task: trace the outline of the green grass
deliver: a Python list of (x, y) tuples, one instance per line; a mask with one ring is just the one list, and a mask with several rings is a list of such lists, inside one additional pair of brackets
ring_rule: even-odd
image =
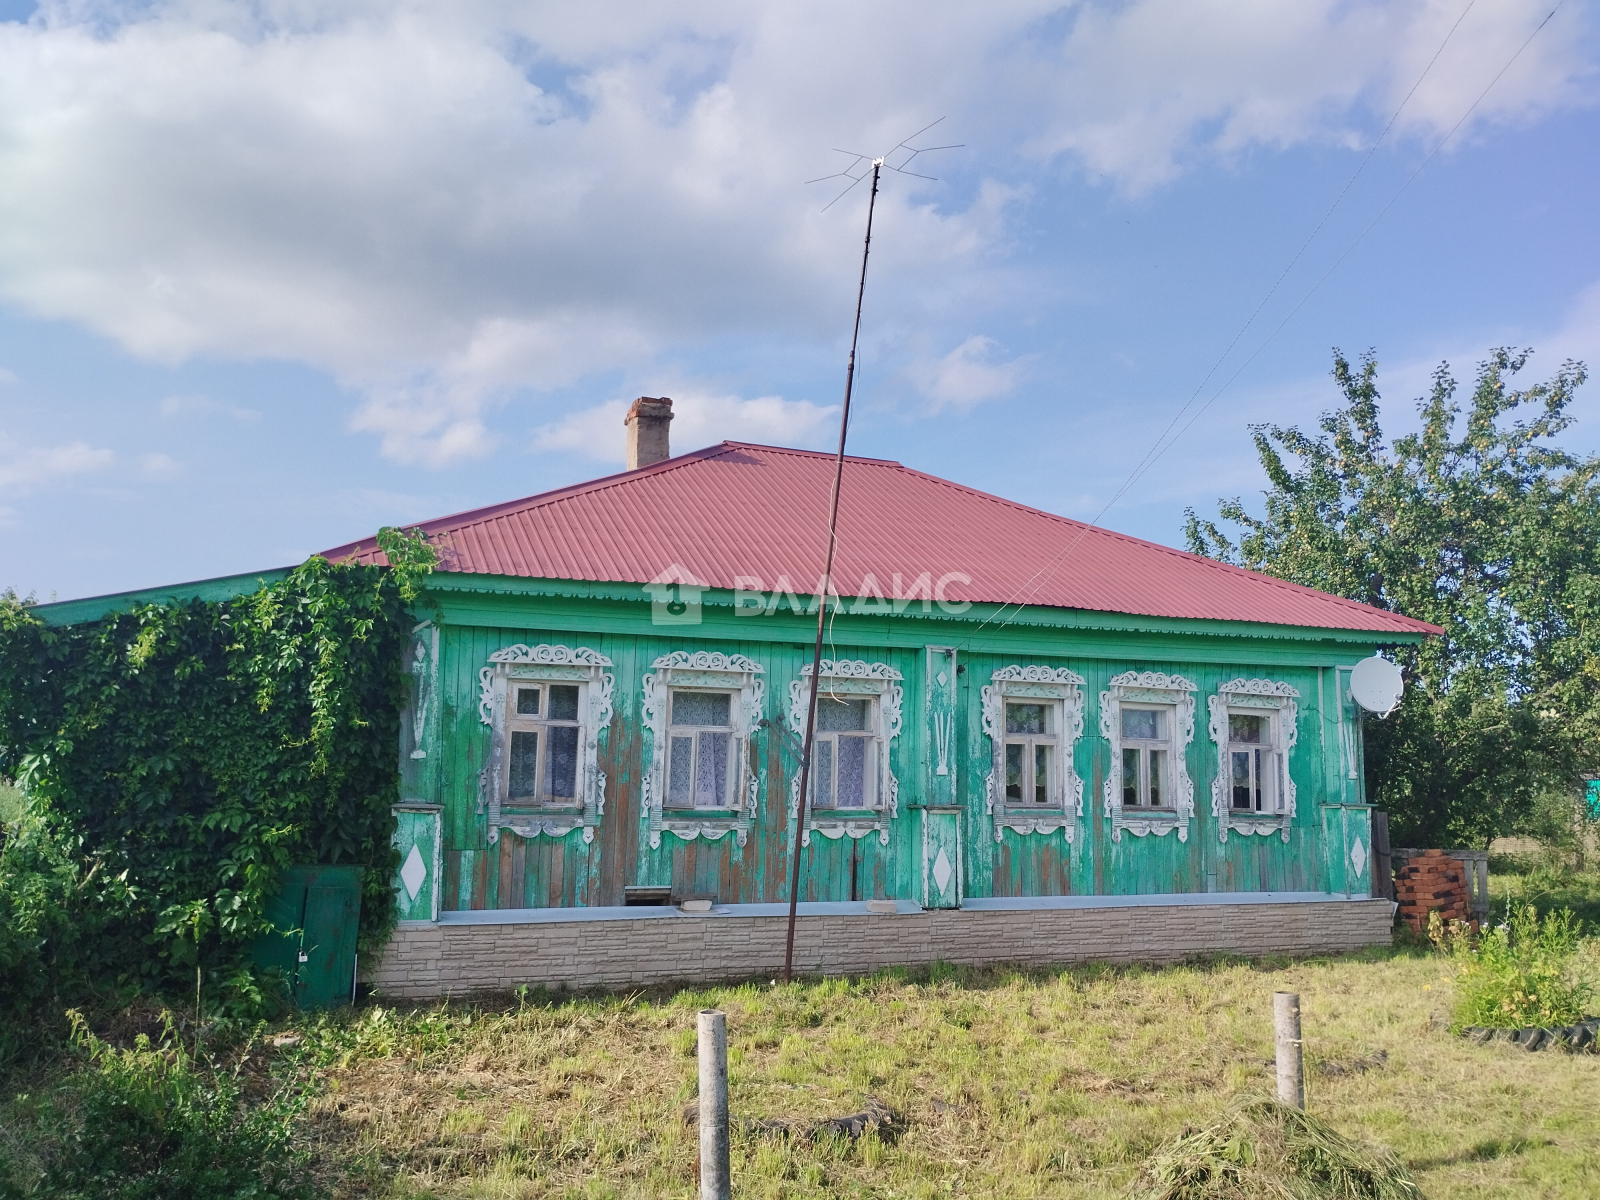
[(324, 1179), (341, 1197), (693, 1197), (696, 1135), (680, 1115), (695, 1093), (695, 1011), (718, 1006), (729, 1014), (731, 1104), (736, 1119), (810, 1120), (853, 1113), (875, 1096), (904, 1117), (898, 1134), (813, 1143), (738, 1133), (732, 1160), (740, 1197), (1125, 1197), (1149, 1155), (1182, 1131), (1214, 1122), (1233, 1100), (1272, 1091), (1271, 993), (1289, 989), (1302, 994), (1310, 1111), (1344, 1136), (1394, 1151), (1432, 1197), (1587, 1197), (1600, 1193), (1600, 1059), (1472, 1045), (1445, 1030), (1452, 995), (1447, 960), (1418, 951), (1287, 963), (1228, 963), (1145, 970), (1084, 968), (1049, 972), (893, 972), (865, 979), (558, 1000), (496, 1008), (377, 1009), (309, 1026), (298, 1053), (327, 1073), (307, 1129)]
[[(492, 1003), (362, 1009), (296, 1020), (242, 1046), (242, 1034), (217, 1053), (244, 1073), (245, 1094), (264, 1098), (286, 1080), (312, 1084), (314, 1095), (297, 1134), (327, 1195), (379, 1200), (694, 1197), (697, 1132), (681, 1118), (695, 1091), (695, 1012), (709, 1006), (729, 1013), (731, 1107), (738, 1122), (781, 1121), (796, 1127), (860, 1111), (873, 1098), (900, 1114), (897, 1128), (853, 1142), (735, 1133), (732, 1168), (739, 1197), (1128, 1197), (1150, 1156), (1184, 1132), (1216, 1127), (1231, 1104), (1273, 1092), (1271, 998), (1276, 989), (1302, 995), (1310, 1112), (1343, 1137), (1396, 1155), (1430, 1197), (1588, 1197), (1600, 1194), (1600, 1058), (1473, 1044), (1448, 1033), (1456, 975), (1450, 959), (1415, 946), (1336, 958), (1192, 964), (1162, 969), (1086, 967), (1028, 972), (942, 968), (842, 980), (573, 997), (533, 994)], [(36, 1061), (25, 1078), (0, 1079), (0, 1151), (24, 1149), (32, 1113), (56, 1091), (70, 1092), (71, 1070)], [(1591, 874), (1529, 871), (1493, 880), (1500, 905), (1507, 895), (1575, 906), (1600, 889)], [(101, 1024), (108, 1040), (133, 1027), (126, 1015)]]
[(1512, 904), (1533, 903), (1542, 913), (1561, 908), (1570, 909), (1584, 924), (1590, 934), (1600, 934), (1600, 865), (1590, 865), (1584, 870), (1575, 869), (1568, 858), (1552, 854), (1544, 856), (1521, 856), (1496, 860), (1491, 863), (1490, 889), (1493, 920), (1498, 923), (1504, 920), (1508, 898)]

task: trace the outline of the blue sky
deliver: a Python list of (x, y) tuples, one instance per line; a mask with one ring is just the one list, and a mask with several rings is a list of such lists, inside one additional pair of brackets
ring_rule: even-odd
[[(1074, 517), (1098, 515), (1258, 308), (1262, 310), (1197, 397), (1210, 406), (1103, 517), (1109, 527), (1178, 545), (1184, 508), (1260, 490), (1248, 425), (1310, 422), (1337, 399), (1327, 375), (1331, 348), (1377, 351), (1390, 426), (1404, 428), (1435, 364), (1448, 359), (1465, 385), (1490, 346), (1532, 345), (1537, 379), (1571, 356), (1600, 364), (1600, 86), (1593, 6), (1569, 0), (1472, 108), (1549, 11), (1549, 3), (1182, 2), (772, 5), (702, 2), (565, 5), (280, 0), (41, 4), (0, 0), (0, 586), (63, 599), (289, 563), (376, 529), (529, 494), (619, 469), (624, 404), (638, 394), (674, 396), (677, 451), (729, 438), (827, 448), (834, 439), (865, 200), (802, 182), (846, 164), (831, 147), (880, 151), (940, 115), (928, 140), (966, 145), (923, 160), (938, 182), (890, 176), (878, 212), (851, 451), (887, 458)], [(1567, 445), (1600, 450), (1600, 384), (1587, 385)], [(1399, 108), (1399, 117), (1288, 276), (1270, 291)]]

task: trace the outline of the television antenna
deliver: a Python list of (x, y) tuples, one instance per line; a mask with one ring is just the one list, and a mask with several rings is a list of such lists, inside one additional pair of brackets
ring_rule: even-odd
[[(834, 179), (847, 179), (851, 181), (821, 211), (826, 211), (851, 191), (858, 184), (871, 177), (875, 190), (880, 169), (887, 169), (900, 174), (935, 182), (938, 178), (905, 169), (921, 154), (963, 147), (964, 143), (916, 148), (910, 143), (946, 119), (942, 117), (898, 143), (883, 155), (876, 156), (835, 148), (833, 152), (847, 155), (853, 161), (841, 171), (806, 181), (807, 185)], [(904, 152), (897, 165), (889, 160)], [(871, 207), (869, 202), (868, 235), (870, 239)]]
[(825, 212), (869, 177), (871, 184), (863, 250), (830, 502), (825, 567), (819, 586), (818, 620), (801, 759), (801, 770), (783, 979), (787, 984), (792, 978), (794, 943), (811, 760), (813, 755), (818, 693), (832, 573), (837, 543), (837, 524), (845, 451), (875, 205), (883, 169), (931, 181), (937, 178), (905, 169), (921, 154), (961, 147), (954, 145), (915, 148), (911, 143), (946, 118), (942, 117), (903, 139), (881, 156), (835, 149), (836, 153), (847, 154), (852, 160), (843, 170), (807, 181), (813, 183), (842, 178), (851, 181), (821, 210)]

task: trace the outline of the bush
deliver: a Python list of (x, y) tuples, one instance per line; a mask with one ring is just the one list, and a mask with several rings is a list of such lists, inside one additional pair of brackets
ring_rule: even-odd
[(1453, 1027), (1510, 1028), (1566, 1026), (1582, 1020), (1594, 992), (1587, 965), (1579, 954), (1583, 941), (1582, 924), (1565, 908), (1540, 917), (1535, 906), (1525, 905), (1510, 912), (1507, 922), (1473, 937), (1463, 926), (1447, 934), (1435, 916), (1433, 928), (1435, 939), (1454, 961), (1458, 969)]
[[(33, 1111), (26, 1145), (9, 1151), (10, 1163), (0, 1161), (0, 1197), (25, 1195), (65, 1200), (307, 1200), (316, 1194), (305, 1169), (306, 1155), (294, 1145), (292, 1130), (306, 1103), (303, 1094), (282, 1087), (262, 1103), (244, 1106), (237, 1076), (194, 1059), (174, 1036), (170, 1019), (159, 1047), (141, 1033), (132, 1049), (118, 1049), (97, 1038), (73, 1012), (73, 1040), (85, 1058), (83, 1068)], [(0, 1160), (9, 1155), (0, 1142)]]
[(59, 1021), (63, 1009), (105, 986), (97, 978), (97, 942), (132, 897), (124, 875), (108, 876), (101, 861), (84, 856), (82, 837), (68, 834), (46, 814), (26, 809), (5, 827), (6, 838), (0, 846), (0, 1012), (7, 1016), (0, 1024), (0, 1064), (54, 1039), (39, 1039), (42, 1024)]
[[(330, 564), (318, 556), (249, 596), (148, 605), (71, 626), (50, 626), (13, 594), (0, 594), (0, 774), (25, 784), (28, 806), (54, 830), (22, 830), (23, 853), (9, 856), (0, 888), (0, 926), (8, 909), (28, 916), (19, 934), (0, 934), (0, 970), (48, 975), (51, 962), (71, 958), (95, 992), (131, 987), (162, 995), (190, 995), (203, 980), (209, 1011), (259, 1012), (266, 982), (249, 965), (248, 955), (285, 868), (302, 863), (352, 864), (362, 869), (360, 948), (365, 955), (385, 940), (395, 918), (393, 812), (399, 784), (396, 748), (409, 679), (402, 669), (417, 575), (433, 562), (425, 538), (380, 537), (406, 570)], [(0, 1000), (12, 991), (47, 1019), (90, 996), (46, 976), (0, 986)], [(72, 889), (110, 875), (123, 884), (119, 900), (81, 927), (72, 916), (82, 899)]]

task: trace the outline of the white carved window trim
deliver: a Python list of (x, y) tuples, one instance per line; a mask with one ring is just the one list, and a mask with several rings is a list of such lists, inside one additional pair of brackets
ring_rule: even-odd
[[(711, 651), (676, 651), (656, 658), (643, 678), (645, 728), (651, 734), (645, 748), (642, 809), (651, 848), (658, 848), (665, 832), (688, 841), (701, 836), (711, 841), (733, 833), (738, 846), (745, 845), (757, 807), (759, 782), (750, 754), (750, 739), (761, 721), (764, 698), (764, 667), (745, 656)], [(692, 809), (664, 809), (668, 752), (667, 722), (670, 718), (670, 692), (673, 687), (724, 690), (737, 693), (730, 705), (730, 719), (734, 734), (729, 757), (737, 755), (735, 803), (731, 814), (715, 810), (696, 815)]]
[[(612, 723), (614, 679), (611, 659), (590, 648), (544, 644), (533, 646), (518, 644), (490, 653), (489, 665), (480, 669), (479, 721), (492, 729), (490, 754), (479, 776), (479, 813), (487, 814), (487, 842), (497, 844), (502, 828), (524, 837), (563, 837), (581, 827), (585, 843), (592, 842), (604, 811), (606, 777), (598, 766), (598, 737)], [(502, 812), (507, 800), (508, 688), (513, 680), (579, 684), (580, 728), (579, 805), (561, 807), (580, 810), (549, 814)]]
[[(983, 731), (991, 739), (992, 761), (986, 784), (986, 813), (992, 818), (995, 840), (1000, 842), (1007, 827), (1021, 834), (1049, 833), (1061, 828), (1069, 845), (1074, 841), (1076, 820), (1083, 816), (1084, 786), (1075, 766), (1075, 749), (1084, 727), (1082, 677), (1069, 669), (1037, 665), (1012, 665), (993, 672), (991, 683), (981, 689)], [(1005, 705), (1008, 699), (1052, 701), (1057, 707), (1055, 795), (1050, 806), (1008, 806), (1005, 802)]]
[[(1120, 841), (1123, 830), (1141, 838), (1150, 834), (1161, 836), (1176, 830), (1180, 842), (1186, 842), (1194, 810), (1194, 788), (1186, 763), (1187, 747), (1193, 742), (1196, 685), (1179, 674), (1131, 671), (1112, 677), (1108, 690), (1100, 693), (1100, 723), (1102, 736), (1110, 742), (1111, 751), (1104, 788), (1104, 811), (1112, 826), (1112, 841)], [(1128, 817), (1121, 802), (1122, 783), (1121, 707), (1123, 703), (1173, 705), (1174, 711), (1172, 738), (1173, 811)]]
[[(806, 823), (801, 835), (803, 845), (809, 845), (813, 831), (832, 840), (845, 836), (857, 839), (876, 833), (881, 845), (889, 844), (889, 822), (898, 815), (898, 784), (890, 762), (892, 741), (901, 733), (903, 693), (902, 674), (884, 662), (822, 659), (818, 693), (874, 698), (873, 711), (878, 806), (873, 816), (845, 815), (857, 810), (823, 810), (819, 816), (808, 803)], [(797, 737), (804, 739), (812, 665), (804, 664), (800, 678), (790, 682), (788, 725)], [(798, 820), (800, 779), (798, 768), (790, 782), (789, 820)]]
[[(1230, 829), (1242, 835), (1269, 835), (1275, 832), (1288, 843), (1296, 807), (1295, 787), (1291, 771), (1292, 752), (1297, 740), (1297, 689), (1288, 684), (1264, 679), (1237, 678), (1221, 684), (1216, 694), (1208, 698), (1210, 735), (1218, 754), (1218, 773), (1214, 781), (1212, 811), (1217, 821), (1219, 840), (1226, 843)], [(1236, 814), (1231, 806), (1229, 760), (1228, 712), (1230, 708), (1252, 709), (1271, 715), (1274, 721), (1274, 743), (1281, 756), (1283, 811), (1273, 814)]]

